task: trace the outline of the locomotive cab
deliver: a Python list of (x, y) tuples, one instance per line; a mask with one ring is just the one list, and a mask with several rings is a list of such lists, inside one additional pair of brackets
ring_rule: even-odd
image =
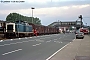
[(15, 23), (6, 23), (6, 28), (5, 37), (8, 38), (13, 38), (13, 37), (15, 34)]
[(15, 23), (6, 23), (6, 32), (10, 33), (15, 32)]

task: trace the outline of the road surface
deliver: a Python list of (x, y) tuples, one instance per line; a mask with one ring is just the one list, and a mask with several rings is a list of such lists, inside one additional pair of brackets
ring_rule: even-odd
[(31, 37), (21, 38), (13, 39), (3, 40), (5, 41), (1, 40), (0, 43), (0, 60), (47, 60), (57, 51), (70, 42), (72, 42), (73, 39), (75, 39), (75, 35), (76, 34), (72, 33), (67, 34), (69, 33), (65, 34), (60, 34), (46, 35), (35, 37)]

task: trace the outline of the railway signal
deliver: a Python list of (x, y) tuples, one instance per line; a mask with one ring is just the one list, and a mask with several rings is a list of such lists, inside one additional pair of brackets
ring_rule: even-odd
[(79, 17), (81, 20), (81, 29), (82, 27), (82, 15), (79, 16)]

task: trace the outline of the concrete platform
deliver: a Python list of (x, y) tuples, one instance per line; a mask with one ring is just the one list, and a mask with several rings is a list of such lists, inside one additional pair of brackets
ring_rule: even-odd
[[(56, 55), (51, 58), (50, 60), (74, 60), (76, 58), (74, 57), (81, 56), (86, 56), (90, 57), (90, 34), (89, 36), (87, 35), (86, 34), (84, 39), (76, 39), (72, 42), (67, 45), (69, 46), (67, 46), (56, 54)], [(83, 58), (82, 60), (84, 60)]]

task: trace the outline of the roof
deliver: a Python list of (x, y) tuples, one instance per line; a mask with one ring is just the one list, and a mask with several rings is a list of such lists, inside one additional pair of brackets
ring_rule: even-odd
[(0, 22), (4, 22), (6, 21), (0, 20)]
[(54, 22), (47, 26), (57, 25), (55, 24), (64, 23), (72, 23), (70, 22), (76, 23), (76, 21), (62, 21), (58, 22)]

